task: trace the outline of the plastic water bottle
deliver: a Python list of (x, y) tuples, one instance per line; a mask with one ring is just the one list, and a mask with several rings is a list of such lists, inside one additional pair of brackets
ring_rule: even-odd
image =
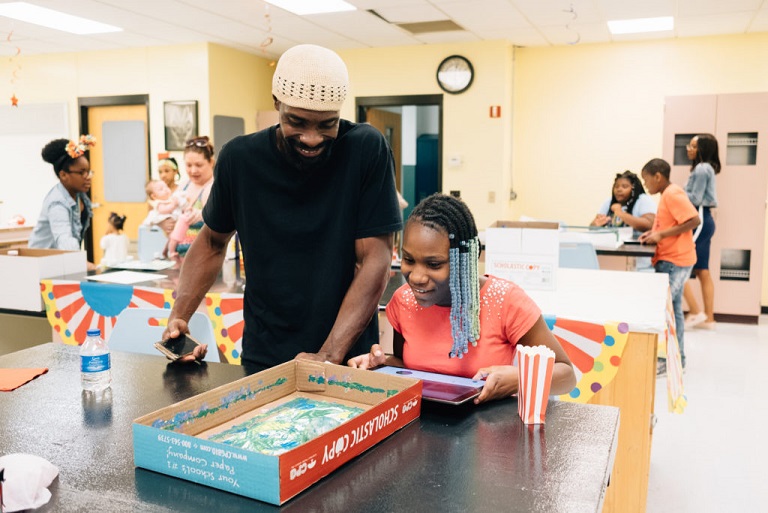
[(80, 348), (81, 372), (81, 383), (83, 391), (99, 392), (111, 387), (111, 361), (109, 349), (105, 341), (101, 337), (100, 329), (92, 329), (87, 331), (87, 336)]

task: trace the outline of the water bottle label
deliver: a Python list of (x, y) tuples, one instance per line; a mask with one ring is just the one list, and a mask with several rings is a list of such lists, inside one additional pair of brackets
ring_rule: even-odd
[(91, 372), (100, 372), (110, 370), (111, 366), (110, 361), (110, 353), (92, 356), (81, 356), (81, 371), (86, 373)]

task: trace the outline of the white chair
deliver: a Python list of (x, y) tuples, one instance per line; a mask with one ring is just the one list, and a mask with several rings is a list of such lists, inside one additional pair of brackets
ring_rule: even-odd
[(559, 267), (564, 268), (593, 269), (599, 269), (599, 265), (595, 248), (591, 242), (560, 242), (559, 255)]
[[(165, 322), (160, 324), (159, 320), (167, 320), (171, 310), (156, 308), (127, 308), (121, 312), (108, 340), (109, 347), (114, 350), (163, 356), (154, 346), (154, 343), (161, 340), (162, 335), (165, 330)], [(190, 335), (201, 343), (209, 345), (205, 360), (211, 362), (219, 362), (220, 358), (210, 320), (207, 315), (195, 311), (189, 322)], [(158, 322), (150, 322), (156, 318)]]
[(151, 262), (156, 259), (162, 258), (163, 252), (168, 240), (167, 236), (161, 228), (157, 226), (152, 226), (140, 225), (138, 232), (138, 256), (140, 262)]

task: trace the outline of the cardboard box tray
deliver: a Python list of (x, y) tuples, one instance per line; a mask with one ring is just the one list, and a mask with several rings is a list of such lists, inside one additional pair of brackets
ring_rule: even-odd
[[(137, 466), (278, 505), (283, 503), (333, 471), (419, 417), (421, 404), (421, 384), (419, 380), (381, 374), (328, 363), (294, 360), (185, 400), (139, 418), (133, 425), (134, 462)], [(271, 455), (240, 448), (207, 439), (212, 435), (244, 422), (255, 415), (297, 398), (305, 398), (360, 408), (363, 412), (325, 433), (281, 454)]]

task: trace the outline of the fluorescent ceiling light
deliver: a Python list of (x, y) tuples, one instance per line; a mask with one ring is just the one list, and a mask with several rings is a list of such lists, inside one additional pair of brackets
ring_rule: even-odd
[(303, 15), (339, 12), (356, 10), (356, 7), (342, 0), (264, 0), (268, 3), (298, 15)]
[(0, 3), (0, 16), (6, 17), (29, 23), (43, 26), (80, 35), (123, 31), (118, 27), (63, 13), (24, 2)]
[(620, 34), (645, 33), (650, 32), (671, 31), (674, 27), (674, 18), (670, 16), (665, 17), (645, 18), (607, 21), (611, 33), (615, 35)]

